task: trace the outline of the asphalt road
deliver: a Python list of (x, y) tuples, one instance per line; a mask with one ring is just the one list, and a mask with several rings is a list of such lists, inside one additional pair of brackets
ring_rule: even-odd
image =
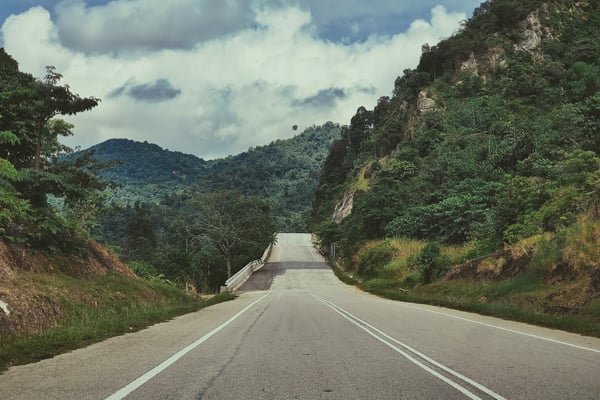
[(310, 236), (302, 234), (281, 234), (268, 264), (243, 287), (239, 298), (138, 332), (111, 339), (95, 345), (34, 364), (13, 368), (0, 376), (0, 399), (396, 399), (600, 399), (600, 340), (543, 328), (441, 308), (390, 301), (365, 294), (339, 282), (310, 244)]

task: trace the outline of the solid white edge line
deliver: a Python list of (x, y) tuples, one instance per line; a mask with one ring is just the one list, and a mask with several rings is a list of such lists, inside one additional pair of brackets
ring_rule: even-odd
[(333, 303), (323, 299), (326, 302), (337, 308), (342, 312), (346, 313), (350, 317), (355, 319), (369, 328), (413, 353), (432, 364), (452, 375), (477, 388), (492, 397), (498, 400), (505, 400), (505, 398), (499, 394), (491, 390), (468, 377), (463, 375), (456, 371), (438, 362), (431, 358), (408, 345), (394, 338), (370, 324), (360, 319), (354, 315)]
[(228, 325), (249, 309), (254, 305), (262, 300), (272, 292), (270, 291), (263, 296), (253, 302), (231, 317), (226, 321), (197, 340), (179, 351), (160, 364), (150, 370), (113, 394), (106, 398), (106, 400), (118, 400), (122, 399), (163, 371), (196, 347), (203, 343)]
[(596, 349), (578, 345), (571, 343), (549, 338), (528, 333), (511, 329), (470, 319), (428, 309), (416, 306), (408, 305), (408, 307), (415, 309), (449, 317), (473, 323), (505, 331), (546, 341), (567, 346), (579, 349), (593, 352), (600, 353), (600, 349)]
[(473, 400), (482, 400), (481, 398), (462, 386), (450, 379), (429, 367), (401, 349), (395, 346), (391, 343), (376, 335), (364, 326), (361, 325), (356, 321), (352, 319), (336, 308), (331, 305), (326, 301), (314, 295), (313, 296), (315, 299), (321, 302), (347, 320), (358, 327), (363, 330), (374, 338), (381, 342), (403, 356), (404, 357), (411, 362), (437, 378), (443, 381), (469, 398)]

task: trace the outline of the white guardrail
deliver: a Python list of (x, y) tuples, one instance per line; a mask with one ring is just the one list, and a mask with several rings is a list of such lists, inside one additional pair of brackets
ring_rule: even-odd
[(263, 254), (262, 258), (251, 262), (232, 276), (226, 281), (224, 286), (221, 286), (220, 293), (229, 293), (234, 292), (245, 283), (252, 274), (256, 271), (263, 267), (269, 256), (273, 245), (269, 245)]

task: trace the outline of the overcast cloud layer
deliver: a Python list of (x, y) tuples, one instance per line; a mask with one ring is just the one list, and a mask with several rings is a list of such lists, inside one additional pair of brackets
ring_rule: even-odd
[(87, 147), (109, 138), (123, 137), (156, 143), (167, 148), (210, 158), (239, 153), (250, 147), (293, 136), (292, 124), (300, 128), (330, 120), (346, 125), (359, 106), (373, 107), (380, 95), (390, 95), (394, 80), (403, 70), (417, 65), (422, 43), (432, 44), (456, 31), (469, 10), (479, 2), (445, 1), (446, 6), (432, 4), (427, 17), (412, 20), (415, 9), (394, 1), (375, 0), (370, 2), (341, 0), (322, 1), (316, 0), (295, 1), (275, 0), (240, 1), (232, 0), (118, 0), (94, 6), (81, 0), (65, 0), (51, 10), (38, 6), (7, 18), (2, 26), (5, 49), (20, 63), (20, 69), (42, 77), (45, 65), (54, 65), (74, 91), (80, 95), (100, 97), (103, 101), (95, 110), (67, 119), (76, 125), (75, 136), (64, 141), (67, 145)]

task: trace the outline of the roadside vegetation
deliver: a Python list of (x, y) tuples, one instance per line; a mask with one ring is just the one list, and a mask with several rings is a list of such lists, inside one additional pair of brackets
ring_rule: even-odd
[(539, 235), (519, 241), (496, 253), (472, 259), (474, 244), (470, 242), (460, 246), (441, 245), (406, 239), (390, 239), (371, 241), (362, 246), (351, 260), (338, 259), (330, 262), (337, 276), (343, 281), (371, 293), (388, 298), (405, 301), (437, 305), (566, 330), (593, 336), (600, 337), (600, 274), (597, 267), (600, 262), (600, 248), (597, 241), (600, 236), (600, 221), (583, 220), (555, 235)]
[[(51, 308), (55, 315), (39, 315), (40, 319), (51, 318), (50, 327), (26, 332), (3, 332), (0, 336), (0, 372), (11, 366), (33, 362), (50, 357), (100, 341), (109, 337), (136, 331), (158, 322), (165, 321), (182, 314), (199, 310), (205, 307), (234, 298), (230, 293), (205, 297), (187, 294), (167, 282), (159, 280), (148, 281), (113, 272), (93, 279), (79, 279), (63, 274), (20, 273), (19, 284), (24, 290), (44, 293), (46, 306)], [(33, 303), (32, 307), (40, 306)]]
[(325, 251), (335, 243), (340, 265), (366, 290), (383, 295), (462, 308), (598, 335), (600, 324), (600, 139), (600, 7), (598, 2), (492, 0), (483, 2), (457, 33), (434, 46), (424, 45), (420, 62), (416, 69), (407, 69), (395, 80), (392, 96), (382, 96), (372, 110), (360, 106), (327, 157), (316, 196), (312, 227)]

